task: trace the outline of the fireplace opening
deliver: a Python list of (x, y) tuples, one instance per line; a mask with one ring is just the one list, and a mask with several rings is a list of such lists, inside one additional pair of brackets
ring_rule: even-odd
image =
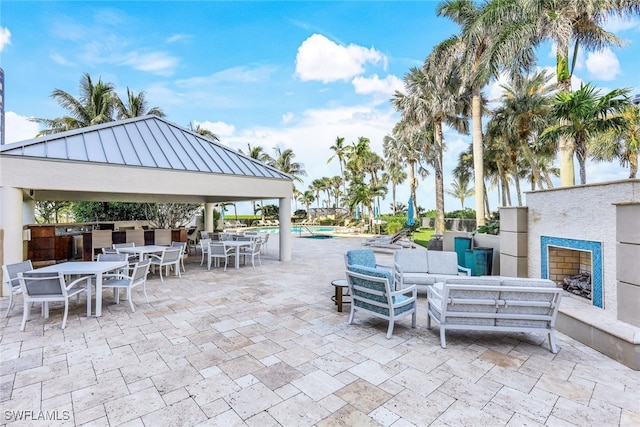
[(549, 273), (548, 277), (568, 292), (591, 301), (592, 299), (592, 253), (588, 251), (549, 246), (549, 256), (548, 263)]

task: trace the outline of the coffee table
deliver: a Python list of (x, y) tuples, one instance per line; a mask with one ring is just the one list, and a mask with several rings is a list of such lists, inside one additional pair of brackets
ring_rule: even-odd
[[(337, 306), (337, 312), (343, 312), (342, 306), (346, 303), (351, 303), (351, 301), (344, 301), (342, 296), (349, 296), (348, 289), (348, 285), (347, 280), (343, 279), (336, 279), (331, 282), (335, 289), (335, 294), (332, 298)], [(347, 289), (346, 293), (342, 290)]]

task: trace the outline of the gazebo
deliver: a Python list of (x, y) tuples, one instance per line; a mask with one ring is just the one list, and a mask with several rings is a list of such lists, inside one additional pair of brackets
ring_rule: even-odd
[(50, 135), (25, 141), (0, 146), (0, 265), (21, 261), (23, 256), (23, 225), (35, 222), (34, 209), (35, 201), (98, 201), (200, 203), (205, 204), (205, 230), (213, 231), (213, 211), (215, 203), (269, 199), (279, 199), (280, 245), (279, 260), (286, 261), (291, 259), (290, 213), (293, 181), (291, 176), (157, 116), (143, 116)]

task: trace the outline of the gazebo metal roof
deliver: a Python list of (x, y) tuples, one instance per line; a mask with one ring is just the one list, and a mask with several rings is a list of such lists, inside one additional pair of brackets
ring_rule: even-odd
[(187, 129), (183, 128), (156, 116), (143, 116), (49, 135), (21, 142), (0, 146), (0, 153), (4, 156), (18, 156), (45, 159), (50, 159), (173, 170), (237, 175), (291, 180), (290, 176)]

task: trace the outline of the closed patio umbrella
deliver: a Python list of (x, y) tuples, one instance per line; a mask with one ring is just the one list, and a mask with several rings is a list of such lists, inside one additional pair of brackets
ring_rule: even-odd
[(408, 202), (407, 219), (406, 223), (410, 226), (413, 226), (415, 222), (414, 221), (414, 214), (413, 201), (412, 197), (410, 197)]

